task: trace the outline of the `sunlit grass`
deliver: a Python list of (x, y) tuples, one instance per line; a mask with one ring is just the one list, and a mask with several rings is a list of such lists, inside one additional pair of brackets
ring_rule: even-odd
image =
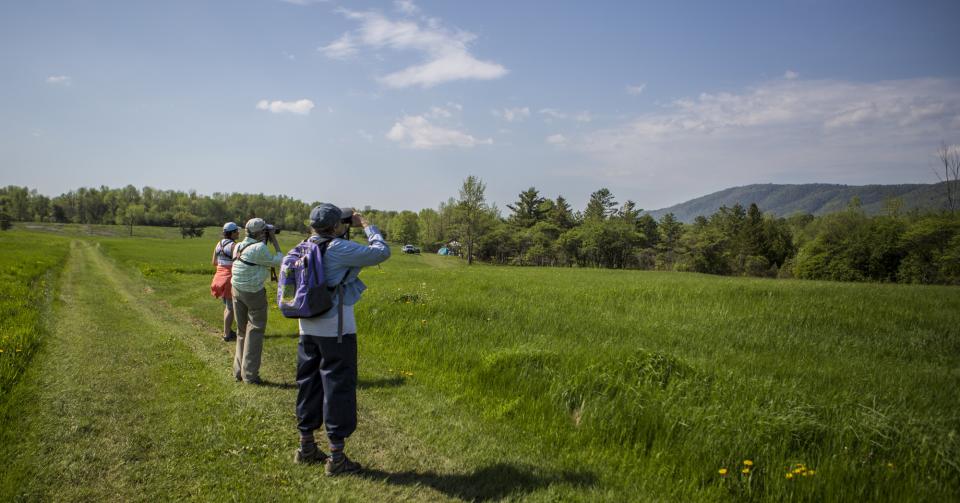
[[(398, 249), (391, 260), (361, 274), (369, 288), (357, 308), (360, 340), (361, 379), (416, 383), (425, 390), (417, 414), (402, 418), (396, 428), (426, 433), (442, 445), (460, 430), (447, 427), (471, 420), (508, 429), (510, 437), (471, 439), (479, 457), (496, 457), (500, 451), (535, 452), (551, 467), (584, 470), (596, 476), (596, 490), (610, 499), (714, 500), (721, 498), (780, 500), (947, 500), (960, 491), (960, 438), (960, 290), (954, 288), (726, 278), (683, 273), (476, 266), (467, 268), (455, 257), (401, 255)], [(201, 240), (96, 238), (103, 250), (126, 270), (145, 279), (157, 299), (215, 327), (221, 312), (208, 292), (215, 235)], [(267, 378), (292, 380), (296, 323), (271, 308), (265, 361), (282, 361)], [(283, 248), (291, 247), (299, 237), (283, 234)], [(406, 393), (404, 387), (377, 391), (382, 395)], [(564, 497), (588, 497), (572, 487)]]
[(46, 236), (17, 231), (0, 232), (0, 399), (4, 396), (13, 382), (29, 362), (45, 329), (42, 315), (49, 305), (52, 287), (69, 251), (70, 241), (56, 236)]

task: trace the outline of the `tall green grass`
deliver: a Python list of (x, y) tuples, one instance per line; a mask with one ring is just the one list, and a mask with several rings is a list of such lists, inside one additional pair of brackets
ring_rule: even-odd
[(49, 304), (53, 287), (69, 250), (70, 242), (60, 237), (17, 231), (0, 232), (0, 399), (6, 395), (10, 387), (28, 364), (36, 349), (45, 330), (43, 315)]
[[(537, 450), (554, 465), (591, 471), (612, 499), (716, 500), (726, 498), (787, 501), (948, 500), (960, 492), (960, 290), (954, 288), (726, 278), (682, 273), (475, 266), (467, 269), (457, 258), (401, 255), (398, 250), (390, 261), (361, 275), (370, 288), (358, 306), (361, 370), (425, 384), (440, 398), (472, 411), (477, 420), (509, 425), (514, 437), (486, 439), (488, 450), (509, 449)], [(209, 274), (203, 274), (214, 240), (131, 240), (101, 239), (102, 247), (119, 262), (141, 272), (163, 300), (217, 326), (219, 309), (208, 297)], [(273, 311), (267, 333), (296, 333), (296, 324)], [(410, 417), (417, 428), (445, 429), (442, 409), (433, 417)], [(270, 344), (289, 344), (290, 369), (295, 358), (292, 338)], [(284, 236), (288, 248), (296, 236)]]

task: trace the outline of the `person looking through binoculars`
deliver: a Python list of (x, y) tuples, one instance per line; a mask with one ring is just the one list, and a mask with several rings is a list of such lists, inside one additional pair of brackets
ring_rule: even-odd
[[(296, 408), (301, 447), (296, 451), (294, 459), (296, 463), (325, 463), (326, 475), (360, 472), (360, 464), (348, 459), (344, 452), (346, 438), (354, 432), (357, 424), (357, 330), (353, 307), (367, 287), (358, 277), (362, 267), (376, 265), (390, 258), (390, 250), (377, 228), (350, 208), (339, 208), (331, 204), (322, 204), (312, 209), (310, 219), (313, 234), (309, 239), (324, 248), (322, 260), (325, 286), (329, 289), (342, 285), (333, 301), (334, 305), (328, 312), (312, 318), (299, 319), (300, 336), (298, 347), (297, 376), (298, 390)], [(317, 446), (313, 431), (325, 426), (330, 452), (329, 456)], [(359, 244), (348, 239), (350, 226), (363, 228), (369, 245)]]
[[(259, 375), (264, 333), (267, 321), (267, 299), (264, 285), (270, 274), (271, 269), (279, 266), (284, 256), (277, 241), (274, 228), (260, 218), (252, 218), (245, 224), (246, 238), (234, 247), (231, 284), (234, 308), (238, 326), (233, 370), (236, 380), (251, 384), (261, 384)], [(266, 245), (269, 240), (276, 253), (271, 253)]]

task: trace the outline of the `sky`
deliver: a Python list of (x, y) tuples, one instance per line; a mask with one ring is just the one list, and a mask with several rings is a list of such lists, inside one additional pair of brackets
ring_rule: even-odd
[(592, 192), (606, 186), (621, 203), (630, 198), (641, 208), (656, 209), (733, 186), (755, 183), (933, 183), (936, 147), (960, 144), (960, 1), (592, 1), (324, 1), (313, 0), (9, 1), (0, 6), (0, 185), (25, 185), (51, 196), (83, 186), (150, 186), (163, 189), (277, 194), (346, 206), (420, 210), (455, 196), (465, 176), (476, 175), (486, 183), (488, 200), (503, 209), (531, 185), (547, 197), (563, 196), (581, 210)]

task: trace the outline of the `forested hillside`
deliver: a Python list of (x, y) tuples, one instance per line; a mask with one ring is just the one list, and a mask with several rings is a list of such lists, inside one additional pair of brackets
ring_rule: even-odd
[(724, 206), (731, 207), (738, 204), (745, 207), (755, 203), (766, 212), (785, 217), (798, 213), (810, 214), (819, 216), (843, 210), (854, 197), (859, 198), (863, 211), (868, 215), (877, 215), (885, 213), (885, 205), (890, 199), (898, 198), (903, 212), (914, 209), (927, 210), (940, 210), (947, 206), (945, 183), (933, 184), (873, 185), (858, 186), (827, 184), (756, 184), (730, 188), (700, 197), (673, 206), (649, 212), (657, 219), (670, 212), (680, 221), (690, 223), (698, 216), (709, 216)]

